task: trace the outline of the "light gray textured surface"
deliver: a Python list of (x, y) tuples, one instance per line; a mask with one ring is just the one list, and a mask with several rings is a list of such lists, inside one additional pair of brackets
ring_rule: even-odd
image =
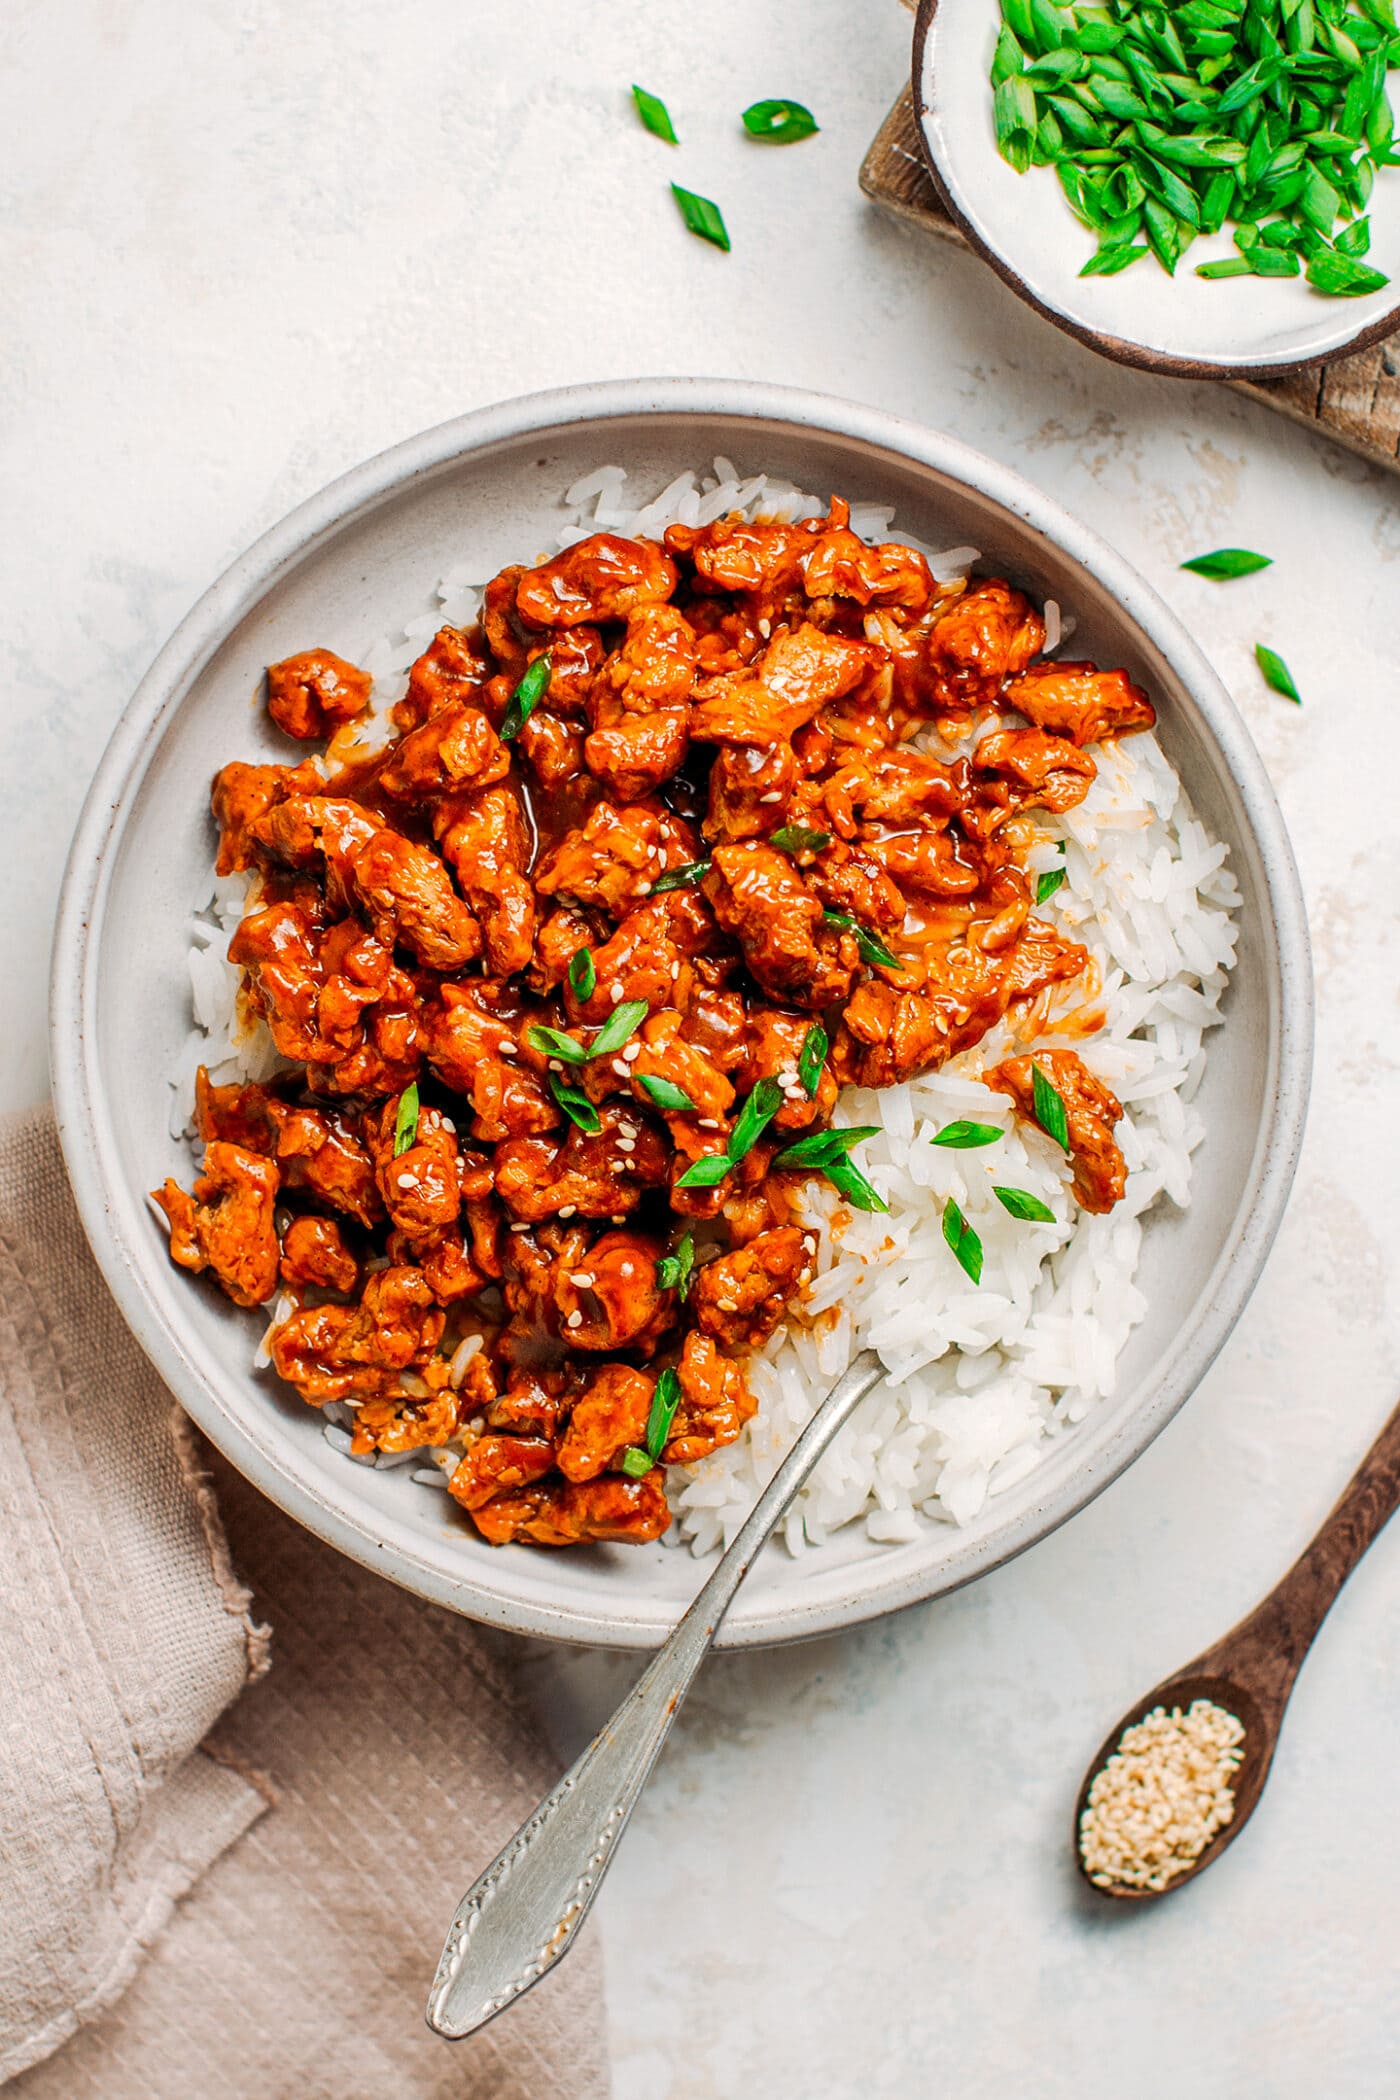
[[(1102, 1918), (1081, 1908), (1063, 1852), (1081, 1762), (1127, 1700), (1251, 1605), (1318, 1518), (1395, 1396), (1400, 1330), (1391, 1271), (1400, 1228), (1396, 1053), (1400, 875), (1391, 786), (1400, 770), (1400, 499), (1380, 475), (1232, 396), (1110, 369), (1037, 322), (976, 263), (871, 217), (854, 173), (904, 67), (908, 24), (891, 0), (713, 0), (704, 11), (436, 0), (173, 5), (171, 0), (15, 0), (0, 30), (4, 181), (0, 469), (13, 527), (0, 623), (0, 815), (12, 870), (1, 944), (0, 1104), (41, 1096), (46, 935), (67, 835), (106, 730), (161, 638), (226, 559), (305, 492), (404, 432), (521, 388), (637, 371), (723, 370), (828, 388), (943, 425), (1034, 478), (1114, 540), (1188, 617), (1245, 708), (1286, 805), (1309, 894), (1319, 982), (1318, 1085), (1292, 1214), (1253, 1306), (1205, 1388), (1128, 1477), (1056, 1539), (952, 1601), (812, 1649), (718, 1661), (705, 1673), (602, 1899), (619, 2100), (879, 2094), (1229, 2100), (1390, 2100), (1400, 2082), (1400, 1829), (1391, 1806), (1400, 1721), (1394, 1629), (1400, 1538), (1384, 1539), (1360, 1570), (1303, 1676), (1268, 1795), (1248, 1835), (1200, 1885), (1146, 1916)], [(633, 1666), (540, 1653), (534, 1662), (564, 1749), (578, 1747)], [(807, 100), (825, 129), (788, 152), (748, 146), (731, 115), (760, 94)], [(727, 258), (682, 234), (664, 185), (670, 175), (722, 200), (736, 245)], [(1183, 555), (1227, 542), (1275, 554), (1262, 578), (1221, 588), (1175, 573)], [(634, 127), (624, 95), (633, 78), (669, 96), (685, 145), (668, 150)], [(1260, 687), (1249, 653), (1255, 637), (1283, 649), (1308, 703), (1300, 713)]]

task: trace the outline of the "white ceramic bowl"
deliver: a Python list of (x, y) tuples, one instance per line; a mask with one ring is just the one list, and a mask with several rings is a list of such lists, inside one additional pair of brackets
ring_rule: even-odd
[(1400, 327), (1400, 170), (1381, 170), (1370, 198), (1371, 248), (1365, 261), (1390, 275), (1390, 285), (1363, 297), (1325, 297), (1299, 278), (1201, 280), (1194, 265), (1238, 253), (1228, 232), (1196, 242), (1172, 278), (1150, 257), (1116, 276), (1081, 277), (1078, 273), (1094, 250), (1094, 237), (1073, 215), (1051, 168), (1035, 168), (1020, 176), (996, 150), (989, 72), (1000, 25), (999, 0), (920, 0), (913, 45), (913, 98), (930, 172), (956, 222), (972, 244), (1009, 285), (1050, 321), (1118, 361), (1184, 377), (1262, 377), (1290, 372), (1373, 344)]
[(53, 962), (52, 1067), (62, 1141), (86, 1229), (126, 1318), (166, 1380), (211, 1439), (273, 1500), (323, 1538), (428, 1598), (520, 1632), (642, 1648), (664, 1636), (705, 1572), (687, 1552), (613, 1547), (560, 1554), (483, 1545), (438, 1489), (347, 1462), (322, 1437), (320, 1416), (251, 1365), (260, 1322), (172, 1267), (144, 1193), (190, 1160), (168, 1134), (168, 1073), (190, 1026), (186, 957), (190, 911), (208, 893), (213, 837), (206, 804), (209, 779), (224, 759), (275, 751), (256, 693), (265, 663), (324, 639), (351, 657), (428, 608), (435, 579), (464, 560), (481, 576), (550, 542), (559, 492), (593, 464), (619, 462), (648, 494), (718, 452), (811, 489), (897, 504), (897, 521), (931, 544), (972, 543), (1034, 592), (1075, 610), (1084, 652), (1130, 669), (1160, 701), (1162, 738), (1204, 819), (1228, 844), (1243, 894), (1240, 959), (1199, 1099), (1207, 1125), (1190, 1213), (1150, 1219), (1140, 1277), (1152, 1309), (1127, 1348), (1119, 1392), (965, 1530), (927, 1523), (909, 1545), (872, 1545), (859, 1525), (798, 1562), (771, 1546), (743, 1588), (721, 1636), (731, 1646), (783, 1641), (847, 1625), (957, 1586), (1005, 1560), (1071, 1516), (1144, 1449), (1198, 1382), (1249, 1297), (1285, 1204), (1304, 1114), (1311, 1048), (1311, 969), (1296, 870), (1270, 785), (1230, 701), (1183, 628), (1125, 562), (1038, 491), (948, 437), (825, 397), (741, 382), (666, 380), (572, 389), (491, 407), (409, 440), (337, 481), (261, 539), (204, 596), (157, 659), (119, 724), (84, 808), (68, 867)]

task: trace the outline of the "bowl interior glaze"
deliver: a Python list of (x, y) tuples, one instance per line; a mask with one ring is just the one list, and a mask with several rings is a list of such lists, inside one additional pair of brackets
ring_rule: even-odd
[(1310, 977), (1297, 877), (1272, 792), (1232, 705), (1178, 623), (1126, 565), (1032, 488), (945, 437), (822, 397), (728, 382), (670, 381), (576, 389), (489, 409), (406, 442), (315, 497), (242, 557), (194, 609), (137, 692), (100, 768), (73, 846), (55, 949), (51, 1048), (60, 1130), (86, 1227), (128, 1320), (169, 1384), (207, 1433), (256, 1484), (313, 1531), (417, 1592), (484, 1621), (567, 1640), (648, 1648), (664, 1636), (706, 1571), (684, 1551), (610, 1548), (560, 1554), (482, 1545), (437, 1489), (347, 1462), (324, 1440), (320, 1418), (251, 1364), (261, 1322), (171, 1267), (144, 1192), (190, 1163), (167, 1129), (170, 1071), (191, 1023), (185, 960), (191, 911), (208, 895), (213, 842), (207, 783), (226, 758), (286, 757), (256, 697), (265, 663), (317, 643), (356, 660), (377, 637), (430, 610), (436, 578), (465, 561), (482, 576), (551, 542), (560, 490), (594, 464), (619, 462), (646, 495), (718, 452), (811, 489), (896, 504), (899, 525), (931, 544), (971, 543), (1039, 597), (1054, 596), (1080, 620), (1075, 650), (1124, 665), (1158, 697), (1162, 738), (1204, 819), (1228, 844), (1243, 894), (1240, 959), (1199, 1099), (1210, 1133), (1197, 1156), (1192, 1210), (1151, 1217), (1140, 1278), (1152, 1308), (1125, 1352), (1118, 1393), (964, 1531), (928, 1522), (907, 1546), (873, 1545), (858, 1526), (799, 1562), (771, 1546), (742, 1589), (721, 1636), (728, 1645), (773, 1642), (824, 1632), (949, 1589), (997, 1565), (1073, 1514), (1146, 1446), (1197, 1382), (1247, 1299), (1282, 1211), (1302, 1122), (1311, 1038)]

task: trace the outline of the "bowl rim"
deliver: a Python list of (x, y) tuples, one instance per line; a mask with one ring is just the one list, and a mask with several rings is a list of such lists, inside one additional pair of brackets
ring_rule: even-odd
[(150, 1295), (141, 1269), (150, 1252), (127, 1244), (107, 1197), (104, 1159), (110, 1147), (111, 1103), (87, 1022), (95, 1004), (106, 878), (146, 767), (197, 674), (278, 577), (362, 516), (471, 455), (580, 424), (690, 417), (814, 428), (933, 470), (1018, 518), (1095, 576), (1188, 688), (1221, 762), (1232, 774), (1258, 858), (1268, 946), (1264, 958), (1272, 1087), (1230, 1233), (1201, 1292), (1199, 1320), (1154, 1376), (1149, 1393), (1092, 1461), (992, 1538), (971, 1540), (952, 1564), (891, 1571), (855, 1595), (824, 1602), (779, 1596), (764, 1613), (721, 1627), (719, 1646), (762, 1646), (826, 1634), (945, 1593), (1008, 1561), (1075, 1515), (1140, 1455), (1195, 1389), (1246, 1306), (1283, 1215), (1302, 1137), (1311, 1069), (1313, 989), (1306, 916), (1297, 865), (1266, 770), (1230, 697), (1178, 617), (1123, 558), (1033, 484), (950, 436), (881, 411), (815, 392), (749, 380), (666, 378), (595, 382), (529, 394), (468, 412), (403, 440), (333, 480), (256, 539), (202, 595), (158, 654), (119, 718), (80, 813), (60, 892), (50, 983), (50, 1057), (57, 1126), (80, 1215), (99, 1265), (136, 1340), (200, 1428), (260, 1490), (318, 1537), (432, 1602), (512, 1631), (581, 1645), (653, 1648), (673, 1623), (630, 1616), (625, 1595), (610, 1615), (482, 1594), (469, 1567), (453, 1579), (378, 1538), (373, 1518), (327, 1507), (311, 1481), (256, 1445), (190, 1359)]
[(1277, 359), (1213, 359), (1178, 355), (1092, 328), (1041, 297), (1000, 250), (988, 241), (963, 208), (930, 136), (933, 110), (925, 98), (926, 49), (940, 0), (918, 0), (912, 43), (911, 92), (922, 157), (941, 203), (969, 245), (1023, 301), (1055, 327), (1115, 362), (1163, 376), (1187, 379), (1256, 380), (1294, 376), (1368, 349), (1390, 337), (1400, 328), (1400, 290), (1385, 314), (1345, 338), (1322, 355)]

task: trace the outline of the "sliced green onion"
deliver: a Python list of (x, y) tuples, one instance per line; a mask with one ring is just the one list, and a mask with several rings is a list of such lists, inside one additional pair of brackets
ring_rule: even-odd
[(945, 1204), (942, 1216), (942, 1229), (945, 1240), (957, 1260), (974, 1285), (980, 1284), (983, 1265), (983, 1248), (979, 1236), (968, 1222), (956, 1201), (950, 1196)]
[(417, 1082), (412, 1082), (400, 1095), (395, 1120), (393, 1146), (393, 1155), (396, 1159), (413, 1146), (416, 1139), (420, 1110), (420, 1097)]
[(509, 742), (518, 736), (548, 687), (552, 668), (552, 652), (547, 649), (532, 662), (515, 688), (508, 703), (499, 734), (502, 741)]
[(681, 1389), (677, 1370), (668, 1366), (660, 1373), (654, 1388), (645, 1437), (647, 1454), (654, 1460), (660, 1460), (681, 1396)]
[(1037, 906), (1044, 903), (1060, 889), (1066, 880), (1065, 870), (1061, 868), (1041, 873), (1036, 881), (1035, 902)]
[(680, 1113), (695, 1112), (696, 1104), (684, 1090), (667, 1079), (652, 1075), (638, 1074), (638, 1083), (655, 1105), (664, 1111)]
[(675, 1289), (683, 1303), (688, 1294), (691, 1275), (694, 1267), (694, 1245), (692, 1233), (688, 1228), (682, 1235), (673, 1252), (661, 1258), (657, 1265), (657, 1284), (664, 1289)]
[(1271, 558), (1248, 549), (1236, 548), (1224, 548), (1181, 562), (1180, 568), (1211, 580), (1228, 580), (1256, 573), (1271, 565)]
[(631, 91), (641, 122), (649, 132), (666, 142), (676, 144), (678, 139), (666, 104), (657, 97), (633, 83)]
[(979, 1149), (1002, 1139), (1006, 1133), (1000, 1127), (962, 1119), (945, 1124), (929, 1142), (951, 1149)]
[(1362, 296), (1384, 288), (1391, 281), (1386, 274), (1344, 253), (1332, 249), (1309, 258), (1306, 268), (1306, 278), (1314, 288), (1333, 296)]
[(605, 1056), (622, 1047), (649, 1013), (649, 1003), (643, 999), (619, 1003), (592, 1041), (587, 1054), (591, 1058)]
[(1267, 684), (1276, 692), (1301, 706), (1301, 698), (1289, 668), (1281, 656), (1265, 644), (1259, 642), (1255, 647), (1256, 660)]
[(708, 860), (675, 866), (666, 870), (651, 883), (651, 895), (686, 887), (697, 885), (708, 871), (711, 864)]
[(711, 200), (698, 195), (673, 182), (671, 186), (687, 230), (728, 252), (732, 246), (720, 208)]
[(768, 1124), (783, 1106), (783, 1091), (776, 1078), (764, 1077), (759, 1080), (746, 1099), (735, 1122), (728, 1142), (727, 1151), (731, 1164), (737, 1164), (753, 1147)]
[(825, 1177), (854, 1208), (866, 1212), (886, 1212), (889, 1206), (849, 1157), (838, 1155), (825, 1161), (821, 1169)]
[(861, 958), (868, 964), (898, 971), (904, 967), (879, 937), (862, 926), (850, 914), (829, 909), (823, 911), (823, 921), (853, 934)]
[(761, 141), (784, 144), (794, 142), (815, 134), (819, 129), (811, 112), (803, 104), (787, 99), (757, 101), (742, 113), (742, 123), (750, 136)]
[(831, 834), (799, 825), (782, 826), (771, 834), (769, 843), (788, 853), (804, 851), (819, 852), (831, 844)]
[(827, 1033), (821, 1023), (814, 1023), (809, 1028), (804, 1038), (798, 1061), (798, 1079), (809, 1099), (816, 1098), (829, 1045)]
[(993, 1184), (993, 1193), (1002, 1205), (1013, 1217), (1026, 1222), (1056, 1223), (1055, 1213), (1038, 1198), (1025, 1190)]
[(1032, 1063), (1033, 1112), (1036, 1122), (1065, 1152), (1069, 1151), (1069, 1138), (1067, 1113), (1062, 1096), (1037, 1064)]
[(597, 1134), (601, 1127), (601, 1119), (597, 1108), (581, 1088), (568, 1084), (559, 1074), (549, 1073), (548, 1085), (553, 1098), (569, 1120), (587, 1135)]
[(578, 1000), (587, 1002), (596, 988), (596, 970), (590, 947), (582, 946), (575, 953), (568, 967), (567, 976), (569, 985)]
[(679, 1188), (714, 1187), (729, 1174), (734, 1163), (726, 1152), (704, 1155), (693, 1162), (676, 1180), (674, 1187)]
[(775, 1156), (773, 1164), (777, 1167), (823, 1167), (832, 1159), (845, 1156), (855, 1145), (879, 1133), (880, 1126), (863, 1126), (854, 1128), (831, 1129), (806, 1135), (786, 1147)]
[(629, 1446), (623, 1452), (619, 1461), (619, 1468), (622, 1473), (631, 1478), (637, 1479), (645, 1476), (653, 1469), (654, 1461), (647, 1451), (635, 1446)]
[(546, 1026), (535, 1024), (527, 1028), (525, 1038), (528, 1045), (542, 1055), (576, 1065), (586, 1063), (591, 1053), (573, 1036)]

